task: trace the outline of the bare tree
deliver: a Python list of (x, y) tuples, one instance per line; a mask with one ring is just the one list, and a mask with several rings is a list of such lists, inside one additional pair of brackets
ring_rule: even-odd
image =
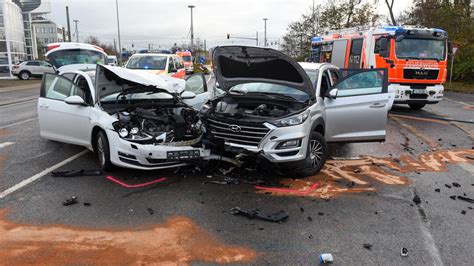
[[(390, 18), (392, 25), (397, 25), (397, 22), (394, 15), (393, 9), (395, 1), (393, 0), (384, 0), (387, 7), (389, 11)], [(374, 0), (375, 4), (378, 4), (378, 0)]]

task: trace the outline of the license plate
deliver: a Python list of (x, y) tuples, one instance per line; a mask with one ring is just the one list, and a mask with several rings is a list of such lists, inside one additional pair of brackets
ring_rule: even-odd
[(412, 94), (426, 94), (426, 90), (420, 89), (413, 89), (412, 92)]
[(170, 160), (182, 160), (199, 159), (200, 157), (200, 151), (198, 150), (186, 150), (182, 151), (171, 151), (167, 152), (167, 159)]

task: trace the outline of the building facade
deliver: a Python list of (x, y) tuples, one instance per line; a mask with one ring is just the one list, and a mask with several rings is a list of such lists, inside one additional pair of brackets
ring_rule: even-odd
[(41, 1), (39, 0), (0, 0), (0, 77), (11, 76), (10, 70), (14, 64), (33, 57), (33, 44), (31, 30), (31, 17), (29, 13), (40, 5)]

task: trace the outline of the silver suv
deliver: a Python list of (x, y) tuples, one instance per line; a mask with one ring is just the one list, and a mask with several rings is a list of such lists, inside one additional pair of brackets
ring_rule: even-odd
[(42, 77), (44, 73), (55, 73), (55, 71), (53, 67), (50, 63), (43, 61), (25, 61), (21, 63), (13, 66), (11, 74), (15, 76), (22, 80), (27, 80), (31, 78), (32, 77)]
[(341, 69), (329, 64), (298, 63), (286, 55), (273, 49), (241, 46), (224, 46), (215, 48), (213, 54), (214, 71), (219, 87), (225, 93), (205, 105), (201, 111), (201, 120), (207, 128), (207, 141), (217, 149), (241, 155), (237, 158), (254, 155), (276, 164), (285, 171), (305, 175), (315, 174), (322, 168), (328, 155), (327, 142), (364, 142), (385, 140), (388, 106), (388, 96), (387, 92), (388, 82), (386, 69), (355, 70)]

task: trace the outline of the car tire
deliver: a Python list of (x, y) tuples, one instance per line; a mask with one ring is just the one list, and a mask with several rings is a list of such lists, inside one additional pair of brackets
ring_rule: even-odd
[(109, 143), (106, 135), (104, 131), (103, 132), (102, 130), (97, 133), (95, 147), (99, 162), (100, 166), (103, 171), (110, 171), (114, 169), (114, 165), (111, 163), (110, 158), (110, 152)]
[(419, 110), (423, 108), (423, 106), (424, 108), (426, 104), (412, 103), (414, 104), (409, 104), (410, 108), (413, 110)]
[(30, 79), (31, 75), (31, 73), (27, 71), (21, 71), (18, 76), (21, 80), (26, 80)]
[(312, 132), (307, 147), (306, 167), (298, 172), (297, 174), (305, 177), (314, 175), (318, 173), (323, 167), (328, 156), (328, 147), (326, 141), (324, 137), (321, 133), (317, 132)]

